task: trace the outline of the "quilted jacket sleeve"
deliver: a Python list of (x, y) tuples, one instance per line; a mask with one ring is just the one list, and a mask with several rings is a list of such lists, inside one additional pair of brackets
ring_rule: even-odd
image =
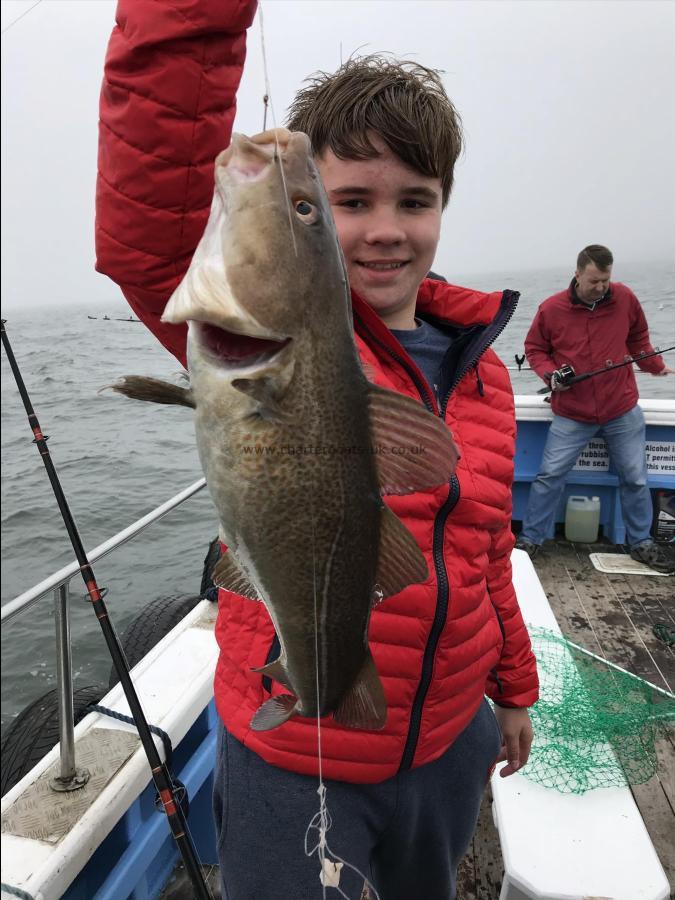
[(508, 474), (504, 473), (509, 488), (502, 512), (501, 527), (492, 534), (486, 575), (487, 589), (501, 628), (503, 637), (502, 654), (498, 664), (490, 675), (486, 690), (491, 699), (500, 705), (510, 707), (528, 707), (534, 704), (538, 698), (538, 680), (535, 657), (532, 651), (530, 640), (519, 606), (512, 580), (511, 554), (514, 544), (514, 537), (511, 529), (513, 466), (516, 433), (515, 404), (508, 375), (500, 364), (502, 382), (507, 392), (509, 408), (510, 427), (504, 451), (509, 460)]
[(488, 590), (502, 629), (504, 644), (501, 658), (498, 665), (490, 676), (487, 687), (488, 696), (499, 705), (509, 707), (528, 707), (534, 704), (538, 698), (538, 679), (535, 660), (527, 630), (524, 623), (512, 582), (512, 570), (510, 558), (514, 540), (510, 527), (510, 513), (509, 509), (509, 523), (493, 537), (487, 579)]
[(246, 30), (255, 15), (256, 0), (119, 0), (115, 26), (108, 45), (100, 103), (98, 174), (96, 196), (96, 268), (119, 284), (131, 307), (168, 350), (185, 365), (186, 327), (160, 323), (160, 316), (169, 297), (184, 274), (206, 224), (213, 191), (213, 166), (216, 155), (229, 144), (236, 106), (235, 98), (243, 67), (246, 47)]

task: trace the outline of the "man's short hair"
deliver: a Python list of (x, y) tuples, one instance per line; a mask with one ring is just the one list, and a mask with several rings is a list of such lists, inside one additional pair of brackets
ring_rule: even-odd
[(589, 245), (580, 252), (577, 259), (577, 271), (583, 271), (587, 265), (593, 263), (600, 271), (605, 271), (611, 267), (613, 263), (613, 256), (610, 250), (606, 247), (602, 245)]
[(460, 116), (447, 95), (438, 72), (411, 61), (390, 59), (381, 54), (348, 59), (335, 73), (318, 72), (306, 79), (308, 85), (299, 91), (289, 109), (287, 127), (293, 131), (303, 131), (309, 135), (314, 152), (319, 158), (328, 148), (340, 159), (368, 159), (378, 157), (378, 152), (369, 139), (369, 133), (376, 134), (401, 161), (422, 174), (441, 180), (443, 208), (447, 203), (453, 183), (454, 166), (464, 143)]

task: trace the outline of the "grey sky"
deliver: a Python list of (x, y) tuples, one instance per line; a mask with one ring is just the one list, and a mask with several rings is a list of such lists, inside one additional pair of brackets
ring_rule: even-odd
[[(269, 76), (278, 125), (303, 78), (317, 69), (332, 70), (359, 47), (363, 52), (388, 51), (444, 70), (445, 86), (463, 116), (468, 141), (446, 217), (435, 267), (452, 279), (467, 273), (529, 269), (572, 264), (579, 248), (591, 242), (607, 243), (620, 260), (635, 262), (672, 258), (675, 241), (675, 181), (672, 164), (675, 146), (675, 4), (671, 2), (592, 2), (568, 0), (423, 2), (364, 0), (266, 0), (263, 11)], [(107, 39), (114, 22), (115, 3), (110, 0), (44, 0), (2, 35), (2, 217), (2, 306), (109, 300), (119, 295), (115, 285), (93, 271), (93, 228), (98, 96)], [(248, 134), (261, 130), (264, 83), (258, 18), (248, 37), (248, 52), (235, 128)], [(35, 0), (1, 0), (2, 29), (31, 7)]]

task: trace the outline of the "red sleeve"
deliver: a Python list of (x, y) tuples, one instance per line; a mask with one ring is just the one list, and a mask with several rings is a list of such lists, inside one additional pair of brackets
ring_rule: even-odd
[(186, 327), (163, 324), (159, 320), (166, 302), (187, 269), (207, 221), (213, 190), (213, 166), (216, 155), (229, 144), (236, 106), (235, 98), (244, 65), (247, 29), (255, 14), (256, 0), (171, 0), (119, 0), (115, 26), (108, 45), (100, 103), (98, 174), (96, 194), (96, 269), (118, 283), (132, 308), (169, 351), (185, 364)]
[[(537, 701), (539, 685), (535, 659), (531, 646), (530, 638), (521, 613), (512, 579), (511, 552), (515, 542), (511, 529), (512, 507), (512, 495), (510, 491), (503, 512), (502, 528), (492, 534), (486, 579), (488, 593), (498, 618), (504, 639), (500, 661), (489, 677), (486, 692), (497, 704), (508, 707), (530, 707)], [(511, 461), (514, 455), (515, 437), (515, 410), (513, 410), (513, 426), (510, 438), (512, 444)], [(513, 479), (513, 469), (512, 465), (509, 488)]]
[(552, 349), (549, 333), (546, 324), (542, 307), (539, 307), (525, 340), (525, 351), (527, 359), (531, 367), (539, 377), (546, 381), (545, 375), (553, 372), (557, 367), (551, 355)]
[[(635, 295), (630, 291), (631, 308), (630, 313), (630, 328), (626, 343), (629, 354), (637, 360), (640, 353), (653, 353), (654, 349), (650, 342), (647, 321), (640, 303)], [(637, 361), (637, 365), (641, 370), (655, 374), (661, 373), (665, 366), (663, 358), (659, 355), (643, 361)]]
[(488, 696), (499, 705), (507, 707), (530, 707), (537, 701), (539, 685), (535, 659), (530, 640), (519, 606), (512, 580), (512, 570), (510, 557), (514, 542), (509, 522), (493, 539), (487, 581), (489, 595), (499, 619), (504, 639), (502, 655), (497, 667), (490, 675), (486, 689)]

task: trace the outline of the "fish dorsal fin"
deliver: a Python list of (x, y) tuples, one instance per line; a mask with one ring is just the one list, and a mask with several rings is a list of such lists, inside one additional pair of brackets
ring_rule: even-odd
[(345, 727), (371, 730), (379, 730), (383, 728), (386, 722), (387, 706), (383, 688), (369, 647), (363, 665), (351, 688), (344, 696), (334, 714), (334, 720)]
[(411, 533), (388, 507), (384, 506), (381, 511), (380, 526), (380, 541), (373, 601), (378, 602), (399, 592), (409, 585), (426, 581), (429, 573), (426, 561)]
[(259, 593), (242, 570), (231, 552), (226, 551), (215, 566), (212, 576), (212, 581), (215, 586), (254, 600), (261, 600)]
[(294, 713), (298, 702), (295, 697), (287, 694), (282, 694), (272, 698), (264, 703), (259, 708), (251, 721), (251, 728), (255, 731), (267, 731), (275, 728), (287, 721)]
[(367, 388), (374, 451), (381, 491), (385, 494), (405, 494), (430, 488), (448, 482), (454, 473), (459, 454), (451, 433), (443, 421), (430, 413), (420, 404), (413, 399), (371, 384)]

